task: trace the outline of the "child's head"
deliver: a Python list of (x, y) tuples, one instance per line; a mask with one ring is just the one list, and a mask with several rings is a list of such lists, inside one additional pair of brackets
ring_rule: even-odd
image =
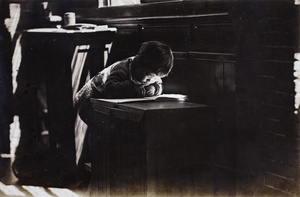
[(141, 47), (138, 54), (134, 57), (132, 64), (132, 76), (134, 80), (143, 83), (150, 81), (153, 77), (157, 76), (161, 78), (166, 77), (169, 73), (171, 70), (173, 66), (173, 55), (171, 49), (166, 44), (156, 41), (147, 41), (149, 42), (144, 42)]

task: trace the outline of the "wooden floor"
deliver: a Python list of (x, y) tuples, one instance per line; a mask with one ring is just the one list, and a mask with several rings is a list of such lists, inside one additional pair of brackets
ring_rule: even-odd
[(42, 183), (43, 182), (32, 184), (28, 184), (25, 182), (20, 182), (14, 175), (12, 171), (12, 164), (14, 160), (14, 154), (19, 141), (20, 136), (20, 132), (18, 118), (19, 117), (15, 116), (14, 121), (11, 125), (10, 131), (11, 147), (11, 154), (0, 154), (0, 197), (17, 197), (22, 196), (51, 197), (85, 197), (90, 196), (89, 193), (88, 184), (85, 184), (85, 186), (74, 186), (68, 187), (42, 186), (46, 184)]

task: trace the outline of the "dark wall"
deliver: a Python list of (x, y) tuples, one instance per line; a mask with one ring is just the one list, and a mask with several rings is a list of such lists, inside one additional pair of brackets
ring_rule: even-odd
[(294, 97), (293, 56), (297, 49), (297, 16), (298, 8), (293, 1), (284, 0), (270, 1), (190, 1), (92, 9), (87, 10), (81, 9), (76, 10), (77, 21), (101, 24), (117, 27), (118, 33), (113, 44), (109, 58), (108, 64), (136, 53), (140, 44), (147, 40), (160, 40), (170, 45), (174, 52), (175, 60), (174, 69), (168, 78), (164, 80), (166, 93), (181, 93), (188, 94), (192, 102), (206, 103), (214, 106), (216, 115), (214, 137), (215, 151), (215, 194), (242, 195), (259, 195), (263, 194), (280, 195), (292, 195), (298, 193), (299, 175), (299, 133), (297, 120), (298, 116), (294, 114)]
[[(297, 50), (298, 28), (297, 14), (298, 7), (294, 5), (292, 1), (284, 1), (280, 2), (275, 2), (254, 4), (250, 3), (241, 5), (236, 15), (240, 17), (240, 21), (235, 17), (234, 25), (238, 33), (236, 53), (237, 57), (236, 97), (237, 131), (237, 170), (242, 173), (237, 174), (237, 183), (245, 182), (245, 184), (238, 184), (240, 191), (247, 191), (254, 195), (263, 193), (275, 195), (289, 195), (296, 194), (300, 191), (298, 187), (299, 181), (299, 137), (296, 120), (299, 116), (294, 114), (294, 103), (295, 89), (293, 71), (294, 54)], [(252, 184), (249, 181), (244, 178), (248, 177)]]

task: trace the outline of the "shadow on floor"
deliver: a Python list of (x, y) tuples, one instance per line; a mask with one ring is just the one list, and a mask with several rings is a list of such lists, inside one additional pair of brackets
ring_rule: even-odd
[(63, 182), (58, 175), (50, 175), (46, 173), (40, 173), (40, 177), (38, 174), (33, 175), (29, 175), (27, 179), (20, 180), (14, 176), (14, 174), (12, 171), (12, 164), (13, 158), (6, 158), (0, 157), (0, 197), (17, 196), (34, 196), (53, 197), (57, 196), (58, 197), (62, 197), (60, 196), (66, 197), (70, 196), (75, 197), (86, 197), (90, 196), (89, 188), (89, 184), (84, 184), (72, 181), (68, 182)]
[[(74, 168), (72, 172), (68, 165), (68, 161), (67, 159), (54, 154), (38, 154), (26, 155), (15, 163), (15, 152), (20, 140), (20, 132), (18, 119), (15, 117), (10, 129), (10, 134), (11, 154), (0, 154), (0, 197), (17, 196), (35, 196), (66, 197), (70, 196), (75, 197), (86, 197), (90, 196), (89, 187), (89, 173), (85, 171), (81, 171), (81, 173), (74, 173)], [(14, 168), (15, 172), (12, 172)], [(18, 178), (14, 175), (18, 175)]]

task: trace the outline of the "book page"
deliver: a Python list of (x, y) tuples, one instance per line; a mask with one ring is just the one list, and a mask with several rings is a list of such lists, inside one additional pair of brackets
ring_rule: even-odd
[(182, 101), (187, 100), (187, 96), (186, 95), (178, 94), (161, 94), (163, 95), (148, 97), (137, 98), (133, 98), (115, 99), (97, 99), (97, 100), (106, 102), (115, 103), (122, 103), (135, 102), (146, 101), (150, 101), (161, 100), (159, 101), (166, 100), (178, 100)]

